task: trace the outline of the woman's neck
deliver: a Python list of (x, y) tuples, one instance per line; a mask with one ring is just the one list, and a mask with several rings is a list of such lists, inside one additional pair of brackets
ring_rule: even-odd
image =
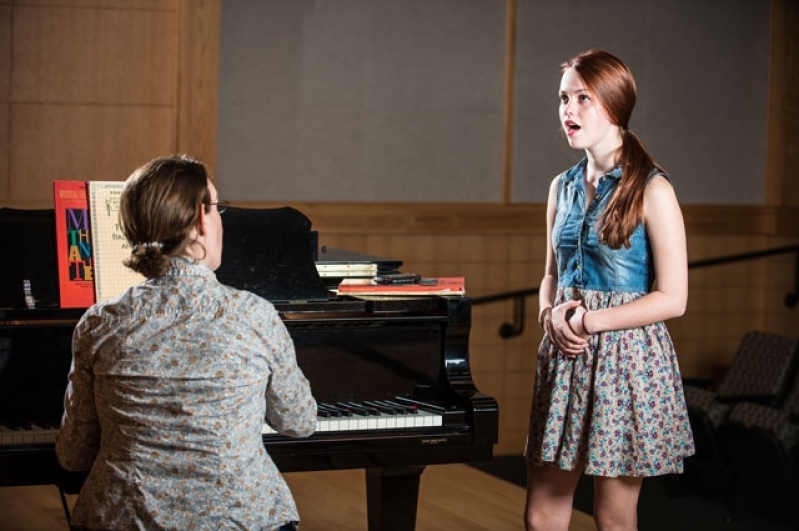
[(585, 150), (587, 161), (587, 165), (585, 175), (587, 182), (595, 185), (598, 179), (612, 171), (618, 164), (618, 155), (621, 148), (621, 139), (619, 136), (618, 142), (614, 142), (610, 145), (603, 146), (599, 145)]
[(195, 234), (194, 237), (189, 244), (186, 245), (178, 254), (178, 255), (186, 258), (192, 261), (201, 262), (205, 259), (205, 248), (198, 240)]

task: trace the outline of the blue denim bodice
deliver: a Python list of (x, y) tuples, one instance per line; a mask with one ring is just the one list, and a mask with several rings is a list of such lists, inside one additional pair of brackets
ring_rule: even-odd
[(599, 179), (595, 196), (591, 204), (586, 208), (584, 177), (587, 160), (582, 161), (561, 175), (558, 190), (556, 215), (553, 227), (552, 241), (558, 266), (558, 286), (607, 291), (645, 292), (650, 290), (654, 279), (654, 269), (650, 241), (643, 223), (639, 223), (629, 240), (630, 248), (623, 246), (615, 251), (599, 240), (599, 219), (610, 201), (621, 179), (621, 167), (617, 167), (609, 173)]

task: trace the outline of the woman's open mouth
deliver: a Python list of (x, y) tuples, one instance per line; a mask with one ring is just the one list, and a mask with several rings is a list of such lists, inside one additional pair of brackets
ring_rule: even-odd
[(570, 120), (567, 120), (564, 124), (564, 128), (567, 135), (571, 136), (581, 129), (581, 126)]

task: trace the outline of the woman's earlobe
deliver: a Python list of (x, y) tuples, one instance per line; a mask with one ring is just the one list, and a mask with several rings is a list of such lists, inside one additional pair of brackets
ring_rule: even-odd
[(200, 210), (198, 218), (197, 227), (197, 231), (199, 236), (203, 236), (206, 232), (205, 224), (207, 223), (208, 216), (208, 212), (206, 212), (205, 205), (200, 204), (199, 208)]

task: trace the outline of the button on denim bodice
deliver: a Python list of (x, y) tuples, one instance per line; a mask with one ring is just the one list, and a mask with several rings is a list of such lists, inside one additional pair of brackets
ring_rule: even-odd
[(598, 180), (595, 196), (591, 204), (586, 208), (585, 186), (583, 177), (588, 160), (584, 160), (561, 175), (557, 200), (557, 207), (552, 238), (558, 266), (558, 287), (574, 287), (602, 291), (649, 291), (654, 279), (654, 273), (650, 242), (643, 223), (639, 223), (629, 240), (630, 248), (623, 246), (617, 251), (600, 242), (598, 223), (621, 179), (621, 168), (618, 167)]

